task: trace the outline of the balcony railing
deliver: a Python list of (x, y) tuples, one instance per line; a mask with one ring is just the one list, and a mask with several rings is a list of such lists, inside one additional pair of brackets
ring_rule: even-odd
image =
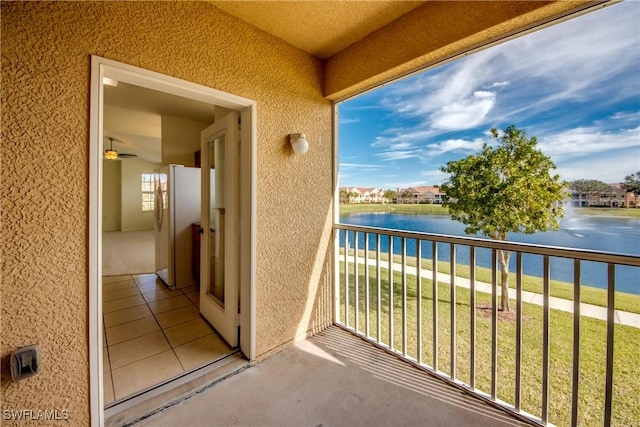
[[(600, 424), (624, 424), (637, 415), (639, 389), (637, 373), (638, 353), (628, 354), (618, 348), (626, 342), (640, 342), (640, 315), (616, 311), (616, 295), (621, 300), (626, 294), (616, 293), (616, 283), (640, 277), (640, 257), (627, 255), (462, 237), (336, 224), (335, 318), (337, 323), (465, 390), (539, 424), (585, 425)], [(500, 288), (498, 254), (500, 250), (513, 253), (510, 296), (516, 301), (511, 313), (499, 311)], [(601, 308), (582, 302), (583, 281), (601, 280), (606, 303)], [(564, 280), (554, 280), (555, 270), (564, 270)]]

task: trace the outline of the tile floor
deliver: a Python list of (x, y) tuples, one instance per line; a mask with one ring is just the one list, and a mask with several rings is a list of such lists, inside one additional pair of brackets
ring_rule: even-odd
[(124, 398), (231, 352), (226, 344), (200, 315), (198, 307), (199, 301), (199, 292), (196, 286), (179, 290), (171, 290), (153, 274), (133, 275), (103, 276), (103, 317), (104, 325), (103, 348), (104, 372), (104, 395), (105, 405)]

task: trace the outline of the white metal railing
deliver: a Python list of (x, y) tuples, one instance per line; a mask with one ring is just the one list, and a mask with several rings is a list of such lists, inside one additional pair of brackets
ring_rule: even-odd
[[(578, 425), (579, 415), (581, 318), (581, 267), (584, 262), (604, 263), (607, 269), (606, 348), (603, 424), (609, 426), (612, 420), (612, 397), (614, 374), (614, 334), (616, 283), (616, 266), (629, 266), (640, 276), (640, 257), (628, 255), (454, 236), (335, 224), (335, 319), (336, 323), (436, 374), (455, 385), (475, 394), (520, 416), (544, 425), (553, 422), (549, 418), (550, 332), (553, 328), (550, 319), (551, 258), (573, 259), (573, 344), (571, 390), (571, 426)], [(522, 401), (523, 367), (523, 254), (542, 256), (542, 309), (541, 390), (539, 414), (524, 410)], [(498, 397), (499, 374), (498, 262), (497, 253), (501, 249), (515, 254), (515, 332), (513, 401), (506, 401)], [(477, 348), (478, 337), (477, 312), (478, 299), (477, 259), (479, 250), (491, 252), (490, 331), (490, 382), (487, 390), (483, 390), (475, 380), (478, 373)], [(458, 374), (458, 325), (459, 320), (457, 281), (468, 283), (469, 326), (468, 371), (462, 379)], [(438, 251), (442, 245), (448, 245), (448, 292), (438, 295), (444, 278), (438, 269), (443, 254)], [(468, 280), (457, 273), (459, 252), (467, 248)], [(448, 321), (440, 312), (441, 298), (449, 300), (448, 333), (442, 333), (442, 324)], [(448, 359), (440, 360), (439, 354), (444, 350), (441, 341), (448, 341)], [(413, 242), (412, 255), (407, 254), (407, 242)], [(423, 302), (430, 297), (432, 307), (424, 309)], [(424, 261), (431, 262), (431, 272), (423, 268)], [(424, 289), (430, 280), (430, 294), (423, 295)], [(423, 247), (430, 248), (431, 254), (424, 257)], [(408, 295), (410, 276), (414, 295)], [(424, 345), (427, 340), (431, 342), (431, 349)], [(427, 317), (431, 317), (431, 322), (424, 323)], [(410, 256), (415, 267), (408, 263)], [(393, 248), (399, 242), (400, 248)]]

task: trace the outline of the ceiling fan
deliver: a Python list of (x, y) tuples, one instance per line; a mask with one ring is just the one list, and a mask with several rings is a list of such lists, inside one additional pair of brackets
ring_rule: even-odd
[(104, 155), (105, 159), (112, 160), (127, 158), (137, 157), (137, 154), (121, 153), (113, 149), (113, 145), (114, 138), (108, 137), (110, 144), (109, 148), (104, 151)]

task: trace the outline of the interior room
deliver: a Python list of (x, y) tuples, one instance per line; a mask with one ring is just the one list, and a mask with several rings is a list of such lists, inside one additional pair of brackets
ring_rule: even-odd
[[(104, 392), (106, 408), (201, 366), (221, 358), (233, 351), (200, 314), (200, 161), (201, 131), (214, 122), (217, 114), (225, 114), (225, 110), (210, 104), (187, 99), (122, 82), (106, 79), (104, 87), (104, 140), (102, 208), (102, 269)], [(174, 196), (180, 210), (181, 220), (174, 214), (171, 222), (175, 232), (174, 277), (171, 281), (157, 259), (166, 250), (166, 237), (160, 234), (160, 222), (168, 223), (159, 204), (168, 203), (166, 193), (162, 202), (158, 200), (157, 187), (165, 185), (167, 165), (182, 165), (174, 172)], [(178, 184), (178, 172), (185, 173), (190, 181)]]

